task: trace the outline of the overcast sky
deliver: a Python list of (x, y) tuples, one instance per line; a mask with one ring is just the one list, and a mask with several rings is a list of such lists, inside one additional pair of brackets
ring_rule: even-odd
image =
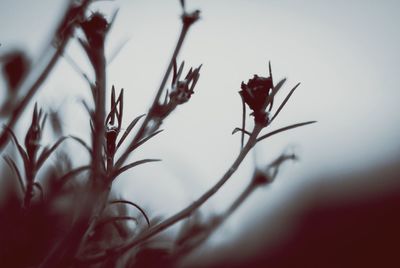
[[(267, 75), (267, 64), (270, 59), (275, 79), (289, 78), (278, 98), (282, 99), (298, 81), (301, 85), (270, 130), (290, 124), (310, 120), (318, 120), (317, 124), (282, 134), (260, 144), (229, 183), (206, 207), (212, 211), (221, 211), (249, 180), (255, 161), (261, 168), (284, 150), (294, 150), (302, 160), (298, 164), (286, 164), (273, 186), (257, 193), (249, 202), (271, 204), (278, 203), (286, 198), (287, 194), (301, 186), (311, 183), (322, 174), (343, 173), (399, 159), (400, 142), (398, 138), (400, 117), (398, 110), (400, 75), (400, 47), (399, 18), (400, 2), (394, 1), (340, 0), (336, 1), (242, 0), (195, 0), (187, 2), (188, 10), (197, 8), (202, 11), (201, 20), (192, 27), (179, 57), (192, 67), (203, 63), (200, 81), (190, 102), (178, 108), (164, 124), (165, 132), (147, 144), (136, 157), (163, 158), (163, 163), (139, 167), (126, 176), (120, 178), (120, 184), (126, 186), (122, 192), (127, 198), (134, 197), (154, 211), (163, 206), (163, 213), (171, 213), (198, 196), (218, 179), (229, 166), (239, 151), (240, 136), (231, 136), (231, 131), (241, 123), (240, 82), (249, 80), (254, 74)], [(108, 68), (108, 87), (124, 88), (126, 95), (126, 120), (146, 111), (160, 82), (178, 36), (180, 27), (180, 1), (123, 0), (113, 2), (101, 1), (91, 9), (103, 11), (110, 15), (119, 7), (120, 13), (107, 41), (107, 53), (110, 57), (120, 45), (129, 40)], [(66, 1), (44, 0), (38, 1), (2, 0), (0, 4), (0, 53), (15, 46), (28, 50), (30, 57), (37, 58), (45, 48), (52, 30)], [(71, 109), (64, 128), (82, 136), (88, 129), (76, 96), (89, 97), (86, 82), (63, 60), (57, 66), (38, 96), (41, 103), (65, 110)], [(66, 52), (91, 76), (91, 71), (77, 42), (73, 40)], [(232, 220), (240, 223), (240, 216)]]

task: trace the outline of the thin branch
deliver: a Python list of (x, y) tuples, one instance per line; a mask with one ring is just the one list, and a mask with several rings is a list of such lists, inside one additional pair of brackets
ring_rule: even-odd
[(182, 26), (179, 38), (165, 73), (149, 111), (146, 116), (139, 130), (132, 141), (129, 147), (122, 154), (116, 164), (116, 169), (122, 166), (129, 156), (133, 149), (140, 140), (145, 136), (148, 126), (152, 119), (154, 109), (158, 106), (159, 100), (165, 87), (167, 81), (179, 53), (181, 49), (183, 43), (191, 24), (183, 23)]

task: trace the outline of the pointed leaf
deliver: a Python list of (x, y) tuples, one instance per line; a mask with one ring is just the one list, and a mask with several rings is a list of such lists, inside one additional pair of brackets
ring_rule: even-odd
[(182, 61), (182, 62), (179, 68), (176, 78), (176, 82), (179, 81), (181, 75), (184, 67), (185, 61)]
[(40, 129), (43, 130), (47, 119), (48, 115), (46, 112), (43, 117), (43, 119), (40, 126)]
[(277, 116), (285, 105), (291, 96), (300, 84), (299, 82), (293, 89), (292, 87), (292, 89), (287, 96), (279, 107), (275, 114), (272, 118), (269, 123), (273, 123), (272, 122)]
[(41, 199), (43, 202), (44, 198), (44, 192), (42, 186), (37, 182), (36, 182), (32, 185), (37, 188), (38, 188), (41, 194)]
[(164, 130), (158, 130), (147, 137), (143, 139), (137, 143), (135, 144), (130, 148), (129, 147), (129, 152), (135, 151), (134, 150), (142, 145), (150, 139), (163, 131)]
[(183, 10), (185, 10), (185, 0), (180, 0), (180, 3)]
[(132, 120), (132, 121), (129, 125), (119, 141), (117, 145), (117, 150), (120, 147), (131, 131), (137, 123), (145, 114), (143, 114)]
[(282, 81), (279, 81), (277, 85), (274, 85), (276, 86), (272, 89), (271, 96), (274, 97), (281, 88), (286, 81), (287, 79), (285, 78), (281, 80)]
[(15, 173), (19, 182), (19, 184), (21, 188), (22, 193), (26, 192), (25, 191), (25, 188), (21, 174), (15, 162), (8, 156), (3, 156), (3, 158), (9, 166)]
[(276, 130), (266, 134), (258, 138), (257, 137), (257, 142), (261, 141), (262, 140), (272, 136), (279, 133), (292, 129), (303, 126), (315, 123), (318, 121), (309, 121), (307, 122), (299, 123), (287, 126)]
[(136, 166), (147, 163), (152, 162), (157, 162), (162, 160), (160, 159), (144, 159), (142, 160), (136, 161), (126, 165), (126, 166), (121, 167), (121, 168), (114, 172), (113, 176), (113, 180), (114, 179), (124, 172)]
[(68, 137), (76, 141), (82, 145), (88, 152), (91, 156), (92, 154), (92, 150), (90, 146), (82, 139), (78, 137), (73, 135), (69, 135)]
[(269, 64), (269, 75), (271, 79), (273, 85), (273, 80), (272, 71), (271, 62), (270, 60), (268, 66)]
[(130, 38), (127, 38), (122, 42), (115, 48), (111, 54), (111, 55), (107, 61), (107, 64), (110, 65), (115, 59), (121, 51), (130, 40)]
[(120, 101), (121, 103), (121, 97), (122, 95), (120, 94), (117, 100), (113, 102), (112, 107), (111, 105), (111, 109), (109, 113), (106, 118), (105, 122), (107, 123), (109, 120), (111, 125), (114, 125), (114, 122), (115, 116), (114, 116), (117, 111), (117, 107), (119, 103)]
[(69, 177), (75, 176), (82, 172), (90, 169), (91, 168), (90, 165), (84, 165), (86, 166), (81, 166), (77, 168), (71, 170), (63, 175), (59, 178), (59, 181), (61, 181), (61, 184), (64, 184), (67, 180)]
[[(111, 98), (111, 102), (110, 107), (112, 107), (116, 106), (115, 105), (115, 89), (114, 85), (112, 85)], [(111, 116), (110, 124), (112, 124), (113, 126), (114, 122), (114, 118), (115, 117)], [(110, 116), (111, 112), (112, 112), (112, 108), (111, 109), (111, 110), (108, 116)], [(107, 123), (107, 118), (106, 121)]]
[[(35, 102), (34, 109), (32, 117), (32, 126), (34, 123), (35, 125), (38, 120), (37, 104), (37, 102)], [(41, 109), (40, 112), (41, 114)]]
[(173, 64), (173, 73), (171, 85), (174, 85), (177, 77), (177, 66), (176, 59), (174, 59)]
[(122, 124), (123, 112), (123, 103), (124, 89), (122, 88), (120, 92), (119, 99), (120, 100), (119, 103), (119, 113), (117, 113), (118, 124), (118, 128), (120, 129)]
[(246, 134), (250, 136), (251, 134), (251, 133), (241, 128), (236, 128), (232, 131), (232, 135), (238, 132), (240, 132), (244, 134)]
[[(242, 102), (242, 129), (240, 130), (245, 130), (246, 124), (246, 105), (243, 97), (241, 98)], [(242, 132), (241, 137), (241, 150), (243, 149), (244, 145), (244, 136), (245, 132)], [(235, 128), (234, 131), (233, 130), (232, 135), (235, 134)]]
[(4, 129), (10, 134), (14, 143), (17, 147), (18, 151), (22, 158), (24, 163), (24, 166), (27, 167), (29, 166), (29, 160), (28, 156), (26, 152), (20, 144), (17, 139), (15, 135), (11, 129), (7, 126), (4, 125)]
[(65, 51), (62, 55), (63, 57), (69, 64), (78, 74), (82, 76), (82, 77), (89, 85), (91, 88), (93, 85), (93, 83), (92, 83), (87, 75), (79, 66), (73, 59), (73, 58), (69, 56)]
[(60, 144), (68, 138), (68, 136), (63, 136), (65, 137), (61, 137), (53, 146), (49, 147), (45, 147), (42, 152), (37, 161), (37, 170), (39, 170), (43, 164), (49, 157), (57, 148)]
[(286, 80), (286, 78), (283, 79), (279, 82), (278, 83), (272, 90), (272, 91), (269, 97), (270, 104), (269, 108), (269, 112), (271, 111), (273, 107), (274, 101), (275, 96), (280, 89), (282, 87)]
[(199, 80), (200, 74), (201, 73), (196, 73), (195, 75), (192, 83), (190, 89), (191, 92), (194, 93), (194, 89), (196, 85), (198, 80)]
[(193, 72), (193, 67), (191, 67), (185, 78), (185, 79), (190, 80), (192, 76)]
[(107, 32), (109, 32), (112, 27), (113, 26), (117, 16), (119, 12), (119, 11), (118, 7), (114, 12), (114, 14), (113, 14), (107, 27)]

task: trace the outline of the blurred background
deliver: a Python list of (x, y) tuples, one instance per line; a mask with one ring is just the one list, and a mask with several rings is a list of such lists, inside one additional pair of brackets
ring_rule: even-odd
[[(132, 158), (163, 158), (163, 163), (143, 165), (120, 177), (115, 186), (116, 191), (125, 198), (140, 204), (154, 215), (166, 217), (190, 203), (216, 182), (239, 153), (240, 135), (231, 135), (232, 130), (241, 124), (240, 82), (249, 80), (255, 74), (266, 77), (270, 60), (275, 81), (286, 77), (287, 81), (278, 98), (280, 102), (297, 82), (302, 83), (269, 130), (304, 121), (317, 120), (317, 124), (282, 133), (259, 144), (228, 183), (201, 210), (205, 218), (223, 212), (243, 190), (250, 180), (255, 167), (263, 168), (283, 152), (295, 152), (300, 161), (284, 163), (274, 183), (255, 191), (207, 242), (186, 260), (192, 265), (200, 262), (218, 266), (227, 260), (241, 264), (251, 261), (279, 266), (314, 262), (325, 267), (340, 267), (373, 259), (379, 264), (392, 261), (394, 243), (399, 237), (400, 142), (398, 138), (400, 117), (398, 110), (400, 75), (399, 1), (352, 0), (348, 1), (307, 0), (301, 1), (187, 0), (187, 10), (201, 9), (201, 20), (191, 28), (178, 60), (185, 60), (187, 68), (203, 64), (200, 81), (190, 102), (179, 107), (163, 124), (164, 133), (147, 143)], [(147, 111), (167, 65), (179, 34), (181, 9), (178, 1), (136, 1), (97, 1), (90, 10), (105, 12), (109, 18), (118, 9), (119, 13), (109, 36), (106, 49), (109, 59), (107, 85), (125, 89), (125, 126), (134, 117)], [(34, 63), (47, 50), (50, 37), (67, 3), (63, 0), (24, 1), (20, 0), (2, 0), (0, 4), (0, 55), (17, 47), (24, 50)], [(66, 50), (66, 57), (60, 61), (36, 97), (41, 106), (59, 112), (63, 119), (62, 126), (66, 133), (78, 135), (89, 142), (89, 124), (80, 100), (89, 99), (90, 91), (86, 83), (67, 60), (72, 58), (89, 77), (93, 77), (87, 59), (78, 42), (73, 39)], [(87, 156), (71, 143), (75, 163), (87, 161)], [(18, 127), (24, 130), (30, 119), (26, 115)], [(4, 100), (8, 92), (1, 90), (0, 100)], [(173, 234), (177, 228), (172, 228), (166, 232)]]

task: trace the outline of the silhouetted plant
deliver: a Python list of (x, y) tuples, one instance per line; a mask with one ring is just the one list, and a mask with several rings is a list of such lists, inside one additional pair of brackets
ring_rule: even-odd
[[(184, 61), (177, 67), (177, 58), (187, 33), (200, 16), (200, 11), (188, 12), (182, 0), (181, 32), (166, 71), (152, 103), (147, 113), (132, 119), (126, 128), (123, 124), (125, 101), (123, 88), (117, 96), (114, 85), (110, 91), (111, 100), (108, 112), (106, 105), (106, 73), (105, 42), (116, 15), (109, 22), (100, 11), (84, 16), (91, 0), (77, 2), (72, 1), (55, 32), (51, 43), (55, 48), (54, 54), (20, 100), (6, 103), (9, 117), (0, 138), (0, 150), (12, 139), (22, 160), (24, 173), (12, 156), (4, 155), (4, 159), (14, 173), (24, 197), (21, 206), (2, 206), (5, 215), (10, 210), (18, 209), (1, 227), (15, 225), (12, 232), (31, 230), (29, 223), (54, 221), (54, 228), (59, 227), (63, 230), (39, 243), (40, 253), (22, 262), (15, 261), (15, 251), (3, 253), (5, 263), (19, 267), (115, 267), (159, 265), (165, 267), (175, 265), (181, 258), (204, 242), (247, 198), (258, 187), (271, 182), (277, 175), (279, 167), (286, 160), (295, 159), (294, 155), (283, 154), (264, 170), (256, 169), (249, 185), (225, 213), (214, 217), (207, 222), (201, 222), (199, 208), (223, 186), (236, 171), (251, 149), (259, 142), (278, 133), (316, 122), (311, 121), (290, 125), (262, 135), (262, 131), (270, 126), (299, 85), (294, 86), (272, 116), (274, 98), (287, 80), (283, 79), (274, 85), (270, 63), (268, 77), (256, 75), (246, 83), (242, 82), (240, 94), (243, 106), (242, 127), (234, 129), (232, 133), (241, 132), (241, 149), (233, 163), (214, 185), (191, 204), (172, 216), (164, 219), (150, 217), (140, 205), (130, 200), (123, 200), (111, 191), (115, 179), (123, 173), (141, 164), (159, 161), (159, 159), (142, 159), (127, 164), (128, 159), (136, 149), (163, 131), (159, 129), (167, 117), (179, 106), (189, 101), (199, 80), (201, 67), (191, 68), (184, 76)], [(89, 115), (89, 123), (91, 127), (91, 144), (87, 144), (82, 138), (70, 135), (61, 137), (51, 146), (43, 146), (41, 140), (47, 114), (35, 104), (31, 122), (25, 137), (24, 147), (20, 144), (13, 130), (20, 116), (63, 52), (68, 40), (73, 37), (74, 29), (82, 29), (84, 36), (78, 39), (88, 58), (95, 74), (95, 80), (91, 81), (79, 70), (87, 81), (91, 90), (93, 107), (84, 102)], [(35, 68), (30, 66), (23, 52), (4, 56), (5, 61), (3, 69), (10, 91), (17, 91), (23, 81)], [(66, 139), (73, 139), (84, 147), (90, 156), (89, 164), (75, 167), (71, 163), (68, 151), (60, 148), (61, 152), (56, 157), (56, 166), (45, 170), (42, 181), (37, 179), (38, 171)], [(189, 219), (183, 226), (179, 235), (169, 248), (151, 246), (155, 236), (183, 219)], [(54, 133), (62, 134), (59, 114), (51, 117)], [(246, 129), (247, 107), (251, 109), (254, 122), (252, 131)], [(36, 187), (40, 193), (40, 202), (32, 204)], [(36, 240), (25, 236), (20, 242), (34, 244)], [(129, 143), (127, 138), (137, 125), (139, 129)], [(138, 214), (132, 217), (129, 212), (134, 211)], [(168, 88), (167, 83), (171, 76), (171, 83)], [(0, 232), (8, 232), (3, 227)], [(18, 250), (18, 245), (11, 249)], [(12, 197), (13, 202), (19, 198)]]

